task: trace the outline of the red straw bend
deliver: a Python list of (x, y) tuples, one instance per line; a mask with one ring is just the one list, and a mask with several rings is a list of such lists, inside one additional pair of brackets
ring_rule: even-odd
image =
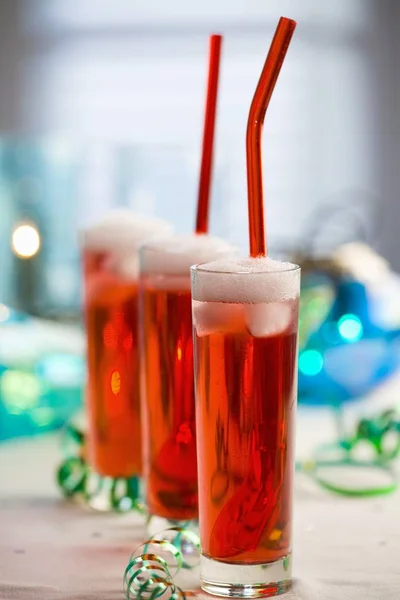
[(261, 144), (262, 132), (265, 115), (291, 39), (296, 25), (296, 21), (281, 17), (276, 30), (254, 95), (249, 114), (246, 139), (247, 175), (249, 224), (250, 257), (266, 256), (266, 244), (264, 218), (262, 163)]

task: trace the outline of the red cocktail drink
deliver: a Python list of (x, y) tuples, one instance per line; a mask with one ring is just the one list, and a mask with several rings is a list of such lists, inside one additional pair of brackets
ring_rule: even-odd
[(192, 325), (190, 281), (190, 265), (203, 260), (205, 256), (216, 257), (232, 253), (232, 248), (221, 240), (205, 235), (193, 235), (184, 237), (175, 237), (156, 244), (146, 246), (141, 252), (141, 312), (143, 351), (143, 386), (142, 407), (144, 424), (145, 470), (148, 507), (150, 514), (169, 520), (191, 520), (198, 517), (198, 497), (196, 452)]
[(87, 404), (89, 423), (88, 441), (90, 461), (95, 471), (102, 476), (127, 478), (141, 473), (142, 466), (141, 449), (138, 319), (138, 245), (159, 231), (164, 234), (171, 229), (166, 223), (139, 218), (130, 212), (111, 214), (107, 220), (85, 231), (83, 238), (83, 249), (85, 292), (85, 317), (87, 333), (88, 371)]
[[(212, 262), (192, 269), (193, 315), (195, 347), (195, 375), (199, 485), (199, 515), (202, 551), (202, 581), (211, 585), (208, 591), (224, 595), (224, 584), (242, 586), (262, 583), (266, 565), (282, 571), (278, 579), (284, 591), (291, 551), (292, 502), (294, 463), (294, 428), (297, 388), (297, 326), (298, 318), (299, 270), (296, 266), (265, 258)], [(236, 567), (252, 567), (247, 573)], [(264, 590), (259, 588), (256, 592), (261, 595)]]

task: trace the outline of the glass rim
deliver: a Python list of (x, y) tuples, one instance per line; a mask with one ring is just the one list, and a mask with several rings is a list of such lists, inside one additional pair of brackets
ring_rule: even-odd
[(189, 270), (179, 272), (167, 271), (167, 272), (159, 270), (151, 270), (141, 269), (140, 271), (141, 275), (145, 276), (149, 278), (165, 278), (186, 279), (190, 279), (190, 274)]
[(207, 263), (202, 263), (190, 266), (190, 270), (192, 274), (199, 272), (199, 273), (204, 274), (222, 275), (231, 276), (264, 276), (277, 275), (285, 273), (293, 273), (301, 270), (300, 266), (296, 264), (287, 262), (285, 263), (282, 260), (282, 264), (286, 264), (290, 264), (290, 267), (283, 268), (278, 270), (270, 271), (259, 271), (255, 272), (250, 270), (242, 271), (225, 271), (214, 269), (207, 269), (203, 268)]
[[(174, 246), (164, 247), (161, 244), (176, 241), (184, 241), (187, 239), (198, 237), (207, 237), (208, 234), (180, 234), (172, 233), (174, 234), (157, 235), (141, 244), (138, 249), (140, 254), (149, 253), (154, 253), (166, 255), (179, 255), (183, 256), (196, 253), (199, 249), (182, 250)], [(233, 254), (239, 249), (227, 242), (225, 247), (221, 249), (216, 248), (212, 253), (221, 258), (227, 255), (231, 256)], [(214, 235), (209, 237), (216, 239)]]
[(139, 253), (141, 254), (144, 252), (156, 252), (160, 253), (163, 251), (159, 244), (162, 242), (169, 242), (172, 236), (166, 235), (168, 236), (158, 236), (152, 240), (148, 240), (142, 243), (139, 247)]

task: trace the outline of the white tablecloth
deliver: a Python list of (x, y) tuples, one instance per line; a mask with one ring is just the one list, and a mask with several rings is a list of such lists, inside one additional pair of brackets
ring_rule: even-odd
[[(39, 439), (5, 443), (0, 448), (0, 599), (15, 600), (106, 600), (123, 599), (122, 576), (131, 551), (145, 536), (144, 527), (140, 517), (135, 515), (115, 515), (92, 513), (61, 499), (54, 481), (54, 471), (61, 457), (57, 436), (47, 436)], [(373, 499), (351, 499), (338, 497), (325, 492), (301, 476), (297, 476), (295, 494), (294, 587), (283, 599), (287, 600), (400, 600), (400, 493)], [(319, 440), (326, 440), (332, 429), (332, 421), (325, 411), (300, 411), (298, 431), (299, 445), (305, 452)], [(196, 586), (196, 572), (186, 584), (194, 590)], [(373, 401), (357, 408), (364, 411), (372, 402), (374, 410), (379, 407)], [(390, 386), (386, 394), (380, 398), (394, 399)]]

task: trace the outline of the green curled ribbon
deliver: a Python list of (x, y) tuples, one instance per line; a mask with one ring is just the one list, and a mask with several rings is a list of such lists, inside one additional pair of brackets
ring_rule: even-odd
[(376, 419), (363, 419), (359, 422), (355, 438), (352, 442), (351, 450), (359, 441), (364, 440), (368, 441), (374, 447), (379, 458), (389, 462), (394, 459), (400, 454), (400, 414), (394, 409), (383, 411)]
[(139, 501), (140, 493), (140, 482), (139, 477), (134, 476), (129, 478), (113, 478), (110, 493), (110, 501), (112, 509), (118, 512), (126, 512), (130, 510), (136, 510), (136, 511), (144, 514), (146, 511), (144, 505)]
[(79, 457), (69, 457), (62, 462), (57, 472), (57, 482), (63, 493), (67, 497), (71, 498), (78, 494), (85, 494), (87, 479), (87, 466), (83, 459)]
[[(151, 598), (158, 598), (165, 594), (166, 591), (174, 586), (172, 578), (169, 572), (167, 563), (159, 555), (146, 553), (141, 556), (134, 558), (128, 565), (125, 571), (124, 578), (124, 593), (126, 598), (148, 597), (149, 593)], [(135, 594), (132, 597), (131, 593)]]
[(58, 468), (57, 475), (57, 482), (61, 490), (65, 496), (71, 498), (77, 495), (85, 495), (88, 479), (89, 471), (84, 457), (85, 441), (85, 435), (77, 426), (72, 423), (68, 423), (64, 430), (62, 438), (62, 448), (65, 459)]
[[(348, 497), (371, 497), (389, 494), (393, 492), (398, 488), (398, 484), (395, 472), (390, 466), (382, 462), (358, 461), (345, 458), (341, 460), (318, 460), (301, 463), (300, 470), (309, 475), (323, 488), (328, 491)], [(375, 470), (384, 475), (388, 478), (388, 482), (382, 485), (372, 485), (367, 487), (357, 488), (338, 484), (330, 480), (327, 473), (335, 467), (345, 470), (366, 469)]]
[(184, 591), (175, 583), (174, 578), (181, 569), (191, 569), (198, 565), (200, 553), (200, 541), (198, 535), (191, 529), (184, 527), (172, 527), (157, 534), (136, 548), (133, 552), (124, 573), (124, 592), (126, 600), (155, 600), (159, 598), (166, 600), (186, 600), (193, 593)]
[(125, 478), (102, 477), (92, 471), (86, 461), (85, 452), (86, 437), (84, 430), (71, 422), (65, 426), (62, 437), (62, 450), (65, 457), (58, 468), (56, 476), (58, 485), (64, 496), (71, 499), (80, 498), (87, 504), (96, 508), (101, 506), (101, 510), (111, 510), (117, 512), (126, 512), (132, 510), (142, 513), (146, 511), (140, 500), (140, 479), (136, 476)]
[[(373, 418), (369, 419), (363, 418), (358, 423), (354, 435), (347, 438), (341, 438), (335, 443), (322, 445), (317, 448), (311, 460), (297, 463), (296, 469), (312, 477), (322, 488), (334, 493), (349, 497), (370, 497), (389, 494), (395, 491), (398, 487), (398, 480), (392, 462), (400, 455), (400, 413), (395, 409), (387, 410)], [(358, 487), (336, 483), (328, 476), (334, 469), (340, 469), (354, 474), (357, 469), (359, 473), (368, 469), (385, 478), (386, 482), (381, 484)], [(368, 447), (373, 457), (369, 460), (362, 460), (355, 457), (356, 452), (360, 449), (361, 445)]]

